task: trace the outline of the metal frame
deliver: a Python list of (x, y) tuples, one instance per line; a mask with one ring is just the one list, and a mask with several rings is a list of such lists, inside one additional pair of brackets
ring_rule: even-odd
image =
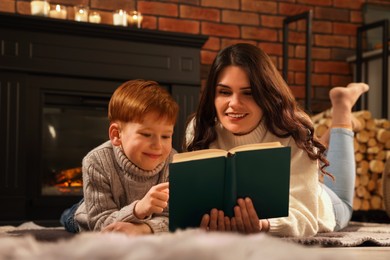
[(311, 72), (312, 63), (312, 10), (309, 11), (298, 15), (288, 17), (283, 20), (283, 77), (287, 83), (288, 81), (288, 58), (289, 60), (288, 53), (288, 26), (290, 23), (305, 19), (306, 21), (306, 59), (305, 92), (305, 109), (307, 112), (311, 112), (311, 86), (312, 84), (311, 79), (312, 71)]
[[(357, 32), (356, 65), (356, 81), (361, 83), (362, 79), (362, 74), (363, 52), (363, 33), (369, 30), (377, 28), (382, 26), (382, 117), (387, 119), (388, 115), (388, 99), (387, 101), (388, 93), (388, 66), (389, 44), (388, 42), (389, 38), (389, 20), (382, 20), (374, 23), (364, 25), (357, 28)], [(361, 97), (356, 106), (356, 110), (361, 110), (363, 101)], [(366, 107), (368, 102), (365, 102)]]

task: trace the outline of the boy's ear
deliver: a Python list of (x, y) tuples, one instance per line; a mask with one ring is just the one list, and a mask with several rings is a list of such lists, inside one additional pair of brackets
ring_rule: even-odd
[(121, 145), (120, 132), (119, 124), (117, 123), (112, 123), (109, 127), (109, 137), (111, 141), (114, 146), (119, 146)]

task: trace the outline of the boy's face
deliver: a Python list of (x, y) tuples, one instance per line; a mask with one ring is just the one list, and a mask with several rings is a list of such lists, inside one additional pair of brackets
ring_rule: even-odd
[(121, 123), (120, 139), (123, 150), (129, 160), (143, 170), (153, 170), (161, 163), (166, 160), (172, 149), (172, 138), (174, 125), (165, 119), (159, 119), (155, 113), (149, 113), (144, 118), (142, 123), (129, 122), (125, 123)]

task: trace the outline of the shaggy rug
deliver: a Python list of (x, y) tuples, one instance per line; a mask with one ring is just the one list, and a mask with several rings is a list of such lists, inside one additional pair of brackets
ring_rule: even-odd
[(276, 259), (345, 259), (354, 256), (347, 251), (342, 251), (336, 255), (320, 249), (320, 247), (385, 246), (390, 246), (390, 224), (381, 224), (361, 222), (351, 222), (349, 226), (340, 232), (323, 233), (309, 238), (276, 238), (262, 233), (249, 236), (229, 233), (205, 232), (199, 229), (195, 229), (157, 235), (137, 236), (129, 236), (118, 233), (85, 232), (76, 235), (68, 233), (61, 227), (43, 227), (31, 222), (27, 222), (17, 227), (11, 226), (0, 226), (0, 259), (30, 259), (34, 260), (51, 259), (194, 259)]
[(303, 238), (286, 238), (286, 240), (297, 242), (301, 244), (308, 245), (317, 245), (325, 247), (341, 247), (364, 246), (390, 246), (390, 224), (369, 223), (365, 222), (350, 222), (348, 226), (342, 230), (338, 232), (320, 233), (313, 237)]
[[(317, 247), (308, 247), (266, 235), (262, 233), (249, 236), (229, 233), (206, 232), (198, 229), (192, 229), (159, 235), (129, 236), (119, 233), (109, 233), (87, 232), (49, 242), (40, 241), (35, 238), (36, 232), (29, 232), (25, 229), (24, 234), (10, 230), (0, 236), (0, 259), (18, 260), (69, 259), (75, 260), (88, 259), (170, 259), (211, 259), (215, 260), (260, 259), (342, 259), (354, 257), (347, 252), (341, 252), (336, 255)], [(53, 234), (60, 230), (52, 229)], [(36, 227), (29, 231), (38, 231)]]

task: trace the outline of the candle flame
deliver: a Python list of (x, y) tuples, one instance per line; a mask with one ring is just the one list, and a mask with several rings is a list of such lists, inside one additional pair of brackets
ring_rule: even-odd
[(59, 12), (61, 11), (61, 6), (57, 4), (56, 7), (56, 11)]

